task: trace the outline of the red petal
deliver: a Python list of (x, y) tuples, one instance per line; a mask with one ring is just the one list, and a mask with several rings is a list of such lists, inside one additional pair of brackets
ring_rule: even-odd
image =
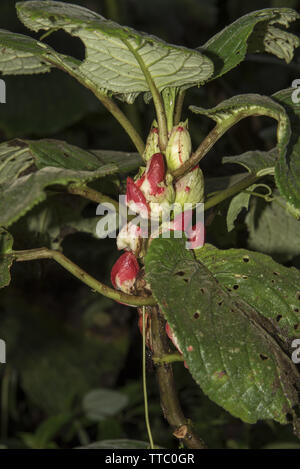
[(111, 272), (111, 281), (114, 287), (117, 288), (116, 278), (118, 275), (118, 283), (121, 285), (126, 281), (135, 279), (139, 271), (139, 266), (138, 262), (136, 258), (132, 252), (125, 252), (116, 262), (113, 266)]

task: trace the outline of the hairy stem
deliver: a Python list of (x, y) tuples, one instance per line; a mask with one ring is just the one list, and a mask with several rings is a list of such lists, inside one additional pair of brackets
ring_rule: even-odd
[(205, 449), (206, 447), (204, 443), (201, 439), (195, 432), (191, 423), (184, 415), (182, 410), (180, 404), (176, 390), (172, 368), (172, 364), (161, 364), (156, 362), (169, 352), (168, 342), (164, 327), (165, 322), (157, 307), (151, 307), (151, 324), (152, 344), (154, 359), (156, 363), (157, 377), (159, 386), (161, 405), (164, 415), (171, 427), (173, 428), (175, 436), (184, 442), (187, 447), (191, 449)]
[(122, 292), (109, 287), (98, 281), (66, 257), (61, 252), (44, 248), (39, 248), (37, 249), (18, 251), (13, 251), (12, 255), (15, 261), (29, 261), (39, 259), (53, 259), (68, 271), (74, 276), (87, 285), (95, 291), (109, 298), (122, 303), (133, 306), (138, 306), (153, 305), (157, 302), (151, 297), (143, 297), (126, 294)]
[(99, 204), (106, 203), (112, 204), (115, 208), (118, 213), (119, 209), (119, 205), (117, 201), (85, 185), (69, 184), (71, 185), (67, 186), (67, 190), (70, 194), (77, 195), (92, 201)]

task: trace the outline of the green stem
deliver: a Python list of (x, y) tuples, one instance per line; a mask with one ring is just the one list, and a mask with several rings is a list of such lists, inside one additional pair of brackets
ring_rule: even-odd
[(186, 92), (181, 90), (180, 90), (178, 95), (175, 107), (174, 120), (174, 124), (175, 126), (178, 125), (181, 120), (183, 104), (184, 102)]
[[(206, 449), (206, 446), (196, 433), (190, 421), (185, 417), (181, 408), (177, 393), (171, 364), (167, 363), (161, 364), (156, 364), (157, 376), (159, 386), (161, 406), (165, 417), (170, 425), (174, 430), (174, 435), (185, 443), (186, 446), (191, 449)], [(165, 331), (165, 322), (157, 307), (151, 307), (151, 323), (152, 345), (154, 359), (161, 359), (169, 353), (169, 349), (168, 340)]]
[(128, 40), (124, 39), (123, 40), (124, 43), (136, 59), (144, 75), (148, 85), (153, 98), (154, 106), (155, 106), (158, 125), (160, 146), (161, 151), (165, 151), (168, 141), (168, 135), (167, 120), (162, 97), (157, 88), (150, 74), (147, 69), (143, 60), (141, 57), (132, 46)]
[(69, 184), (71, 185), (67, 186), (67, 190), (70, 194), (77, 195), (92, 201), (96, 203), (102, 204), (103, 203), (108, 203), (112, 204), (115, 208), (118, 213), (119, 211), (119, 206), (118, 202), (108, 196), (104, 195), (93, 189), (85, 185)]
[(147, 392), (146, 371), (146, 337), (145, 316), (145, 307), (143, 307), (142, 310), (142, 317), (143, 339), (143, 356), (143, 365), (142, 363), (143, 371), (143, 388), (144, 398), (145, 416), (145, 420), (151, 449), (154, 449), (154, 443), (153, 441), (151, 429), (149, 417), (148, 400)]
[(44, 248), (21, 251), (13, 251), (12, 255), (15, 261), (29, 261), (39, 259), (53, 259), (73, 275), (95, 291), (109, 298), (122, 303), (133, 306), (138, 306), (153, 305), (157, 302), (151, 297), (143, 297), (126, 294), (122, 292), (109, 287), (98, 281), (66, 257), (61, 252)]
[(204, 206), (204, 210), (207, 210), (211, 208), (236, 194), (237, 194), (244, 190), (248, 187), (252, 185), (258, 178), (259, 180), (259, 176), (258, 176), (251, 174), (247, 176), (237, 183), (233, 185), (227, 189), (218, 193), (212, 197), (211, 197), (206, 201)]
[(169, 353), (167, 354), (166, 354), (161, 357), (155, 357), (153, 358), (153, 362), (156, 364), (162, 364), (178, 362), (183, 362), (184, 360), (181, 354), (177, 353)]

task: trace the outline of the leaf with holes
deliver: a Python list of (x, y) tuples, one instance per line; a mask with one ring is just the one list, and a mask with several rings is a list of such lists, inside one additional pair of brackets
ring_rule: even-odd
[(290, 88), (274, 94), (272, 98), (282, 105), (286, 110), (290, 119), (292, 127), (292, 135), (289, 147), (286, 155), (281, 154), (279, 157), (275, 167), (275, 178), (277, 186), (282, 196), (287, 200), (290, 210), (300, 219), (300, 139), (299, 135), (300, 131), (300, 103), (297, 102), (297, 94), (296, 96), (297, 89)]
[(1, 196), (0, 213), (0, 225), (7, 227), (24, 215), (34, 206), (46, 198), (46, 188), (55, 185), (65, 186), (73, 182), (84, 183), (111, 175), (128, 172), (139, 165), (140, 157), (136, 154), (106, 151), (95, 151), (95, 153), (87, 151), (61, 141), (51, 140), (29, 141), (16, 140), (0, 144), (0, 192)]
[(295, 431), (299, 434), (299, 421), (296, 414), (299, 407), (299, 374), (291, 359), (291, 340), (300, 335), (300, 273), (295, 269), (282, 267), (267, 256), (242, 250), (231, 250), (221, 251), (209, 245), (199, 249), (196, 254), (186, 248), (184, 239), (154, 239), (146, 256), (146, 272), (153, 292), (176, 337), (192, 376), (211, 399), (245, 422), (254, 423), (260, 419), (273, 419), (283, 424), (293, 420)]
[(289, 24), (300, 18), (300, 15), (294, 10), (287, 8), (270, 8), (252, 12), (243, 16), (214, 36), (203, 46), (198, 49), (207, 54), (213, 60), (215, 67), (214, 73), (208, 80), (208, 81), (218, 78), (231, 70), (244, 60), (247, 53), (256, 53), (265, 52), (270, 53), (284, 60), (288, 63), (292, 60), (295, 48), (299, 47), (300, 41), (298, 37), (281, 29), (282, 25), (288, 28)]
[(213, 65), (210, 59), (197, 50), (171, 45), (156, 37), (135, 30), (129, 27), (125, 27), (106, 19), (94, 12), (80, 6), (51, 1), (28, 1), (17, 3), (17, 10), (20, 20), (30, 29), (35, 31), (44, 30), (63, 29), (68, 33), (81, 39), (86, 47), (86, 57), (73, 72), (81, 77), (93, 88), (127, 96), (129, 101), (133, 101), (138, 93), (151, 91), (152, 84), (160, 91), (169, 87), (180, 87), (186, 85), (197, 85), (208, 79), (213, 74)]

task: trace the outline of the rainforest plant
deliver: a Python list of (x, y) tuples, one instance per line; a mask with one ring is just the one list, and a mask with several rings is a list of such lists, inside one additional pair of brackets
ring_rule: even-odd
[[(16, 4), (19, 19), (34, 32), (45, 31), (39, 40), (0, 29), (0, 70), (2, 75), (46, 73), (55, 67), (66, 72), (94, 93), (107, 110), (115, 117), (135, 146), (138, 153), (127, 153), (80, 149), (63, 141), (18, 139), (0, 144), (0, 208), (1, 244), (0, 287), (10, 284), (10, 270), (13, 263), (49, 258), (54, 260), (95, 291), (114, 300), (137, 308), (137, 318), (145, 346), (149, 349), (156, 370), (163, 413), (172, 428), (173, 435), (189, 448), (204, 448), (205, 444), (196, 433), (191, 420), (183, 414), (177, 395), (172, 370), (172, 362), (181, 361), (207, 396), (234, 416), (253, 424), (259, 420), (272, 419), (282, 424), (292, 424), (295, 434), (300, 437), (299, 403), (300, 383), (295, 354), (295, 339), (300, 338), (300, 275), (297, 269), (280, 265), (267, 255), (243, 249), (221, 250), (205, 242), (205, 224), (195, 218), (195, 207), (203, 202), (206, 219), (211, 219), (220, 203), (228, 199), (227, 230), (232, 231), (243, 208), (248, 208), (250, 199), (257, 197), (280, 206), (287, 219), (300, 219), (300, 108), (293, 88), (278, 91), (270, 97), (257, 94), (235, 95), (208, 110), (198, 105), (188, 107), (192, 113), (212, 119), (216, 125), (194, 150), (187, 119), (182, 113), (185, 96), (191, 87), (204, 87), (206, 83), (221, 77), (241, 63), (248, 53), (269, 53), (289, 63), (300, 43), (299, 38), (285, 29), (300, 16), (289, 8), (266, 9), (247, 14), (214, 36), (205, 44), (195, 49), (171, 45), (158, 38), (118, 24), (80, 6), (54, 1), (25, 1)], [(30, 214), (35, 205), (48, 200), (53, 192), (72, 194), (100, 204), (108, 204), (119, 211), (118, 201), (101, 192), (102, 179), (116, 175), (127, 176), (125, 201), (128, 209), (145, 220), (156, 219), (158, 228), (154, 236), (146, 236), (142, 228), (131, 220), (120, 229), (116, 242), (121, 254), (111, 271), (111, 286), (104, 285), (64, 256), (60, 243), (64, 239), (58, 226), (49, 245), (28, 250), (14, 250), (12, 235), (14, 224)], [(268, 116), (277, 123), (277, 144), (269, 151), (250, 151), (240, 155), (223, 158), (223, 163), (236, 163), (244, 168), (225, 189), (208, 188), (199, 164), (219, 139), (241, 120), (251, 116)], [(117, 102), (132, 104), (141, 93), (149, 106), (154, 106), (153, 123), (145, 143)], [(49, 34), (60, 29), (82, 41), (85, 47), (85, 59), (81, 60), (59, 53), (44, 41)], [(74, 213), (67, 213), (68, 224), (85, 232), (84, 223), (75, 206)], [(164, 223), (164, 215), (175, 204), (169, 223)], [(146, 412), (151, 448), (153, 442)]]

